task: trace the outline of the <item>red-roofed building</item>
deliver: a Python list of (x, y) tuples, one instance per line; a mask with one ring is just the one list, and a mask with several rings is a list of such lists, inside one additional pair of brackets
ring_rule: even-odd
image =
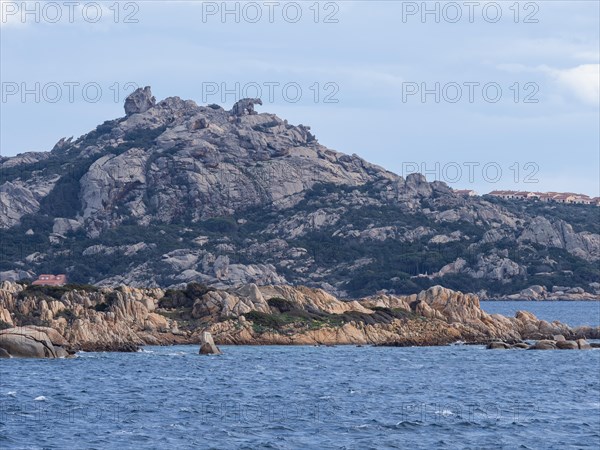
[(36, 281), (33, 282), (32, 285), (40, 285), (57, 286), (61, 286), (67, 284), (67, 278), (65, 274), (52, 275), (50, 274), (41, 274)]

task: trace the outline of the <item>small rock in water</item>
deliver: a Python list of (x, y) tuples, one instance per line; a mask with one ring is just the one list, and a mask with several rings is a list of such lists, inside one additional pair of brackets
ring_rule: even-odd
[(579, 344), (575, 341), (565, 340), (563, 341), (558, 341), (557, 340), (556, 345), (558, 349), (579, 349)]
[(557, 349), (556, 342), (552, 340), (538, 340), (533, 346), (529, 347), (530, 349), (539, 350), (550, 350)]
[(214, 343), (212, 336), (209, 332), (203, 332), (202, 335), (200, 345), (199, 354), (206, 355), (214, 354), (218, 355), (222, 353)]
[(521, 349), (527, 349), (531, 346), (530, 345), (524, 342), (519, 342), (512, 345), (512, 348)]
[(500, 342), (490, 342), (492, 343), (488, 344), (487, 349), (509, 349), (511, 346), (509, 344), (502, 342), (498, 341)]
[(575, 342), (577, 342), (579, 349), (590, 349), (593, 347), (584, 339), (579, 339)]
[(553, 340), (558, 342), (565, 341), (566, 341), (566, 338), (562, 335), (554, 335), (553, 338)]

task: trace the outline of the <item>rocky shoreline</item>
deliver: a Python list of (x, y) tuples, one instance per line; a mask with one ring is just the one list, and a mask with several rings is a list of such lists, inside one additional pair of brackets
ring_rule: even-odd
[[(92, 286), (55, 288), (28, 286), (12, 282), (2, 282), (0, 286), (0, 346), (9, 355), (22, 356), (14, 345), (16, 333), (29, 336), (20, 338), (23, 342), (37, 332), (39, 338), (33, 356), (60, 357), (79, 351), (134, 351), (145, 345), (199, 344), (207, 331), (218, 345), (370, 345), (413, 346), (448, 345), (458, 341), (470, 344), (488, 344), (501, 341), (512, 345), (527, 340), (552, 339), (559, 334), (569, 341), (600, 338), (600, 328), (581, 327), (573, 328), (561, 323), (539, 320), (531, 313), (519, 310), (513, 318), (484, 312), (476, 295), (463, 293), (436, 286), (416, 294), (406, 296), (376, 295), (353, 301), (342, 301), (322, 290), (303, 287), (246, 285), (220, 291), (193, 282), (182, 290), (140, 289), (127, 287), (111, 288), (97, 288)], [(41, 355), (39, 345), (47, 347), (46, 354)], [(47, 342), (59, 348), (54, 352)]]
[(543, 350), (555, 350), (559, 349), (564, 350), (588, 350), (594, 348), (600, 348), (600, 343), (588, 343), (585, 339), (581, 338), (574, 340), (567, 340), (563, 335), (557, 335), (550, 339), (544, 339), (531, 343), (524, 342), (510, 343), (499, 341), (492, 342), (486, 346), (489, 349), (497, 350), (512, 349)]
[(600, 301), (600, 284), (594, 282), (592, 287), (596, 293), (587, 292), (578, 287), (553, 286), (549, 291), (545, 286), (537, 285), (533, 285), (517, 293), (496, 298), (486, 298), (481, 300), (516, 301)]

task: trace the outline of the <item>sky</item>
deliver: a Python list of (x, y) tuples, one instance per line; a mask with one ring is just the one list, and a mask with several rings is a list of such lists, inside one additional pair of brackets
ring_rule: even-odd
[(203, 2), (199, 1), (15, 2), (1, 0), (0, 41), (0, 155), (11, 156), (28, 151), (49, 151), (61, 137), (80, 136), (105, 121), (123, 116), (123, 99), (137, 86), (151, 86), (157, 101), (173, 95), (202, 104), (218, 103), (228, 108), (239, 98), (260, 96), (264, 103), (256, 110), (275, 114), (291, 123), (309, 125), (321, 144), (343, 153), (356, 154), (403, 176), (416, 171), (457, 188), (484, 193), (497, 189), (576, 192), (600, 196), (600, 1), (405, 2), (395, 1)]

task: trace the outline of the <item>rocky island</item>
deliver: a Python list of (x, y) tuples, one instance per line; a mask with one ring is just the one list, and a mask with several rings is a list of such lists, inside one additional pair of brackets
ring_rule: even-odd
[[(201, 343), (205, 353), (215, 353), (215, 344), (408, 345), (442, 345), (458, 342), (488, 344), (493, 348), (524, 347), (524, 340), (553, 340), (546, 347), (579, 348), (578, 339), (600, 337), (598, 329), (569, 327), (557, 322), (549, 323), (521, 310), (512, 318), (484, 313), (479, 299), (599, 300), (600, 233), (597, 206), (513, 202), (493, 197), (465, 196), (439, 181), (429, 182), (419, 173), (404, 178), (353, 155), (346, 155), (322, 146), (307, 125), (292, 125), (273, 114), (256, 112), (260, 99), (241, 99), (229, 111), (217, 105), (198, 106), (194, 101), (173, 97), (157, 102), (149, 87), (136, 90), (125, 100), (125, 117), (107, 121), (78, 139), (62, 138), (50, 152), (34, 152), (0, 159), (0, 356), (63, 357), (79, 350), (133, 351), (143, 345)], [(44, 274), (62, 272), (59, 278)]]
[(211, 333), (216, 344), (275, 345), (376, 345), (409, 346), (445, 345), (457, 342), (480, 344), (502, 343), (507, 347), (528, 340), (554, 339), (557, 334), (570, 341), (588, 338), (600, 338), (600, 328), (581, 327), (573, 329), (558, 322), (548, 323), (523, 310), (511, 318), (495, 314), (490, 315), (481, 310), (478, 296), (436, 286), (410, 296), (376, 295), (352, 301), (342, 301), (322, 290), (304, 287), (244, 285), (236, 288), (216, 289), (193, 283), (180, 290), (144, 289), (121, 286), (117, 288), (27, 286), (12, 282), (3, 282), (0, 286), (0, 324), (4, 330), (0, 331), (0, 355), (55, 357), (66, 356), (76, 351), (134, 351), (144, 345), (195, 344), (206, 342), (205, 333)]
[[(45, 273), (66, 273), (70, 282), (114, 288), (122, 284), (134, 288), (184, 289), (188, 283), (199, 282), (224, 292), (243, 285), (295, 285), (324, 291), (339, 299), (363, 298), (378, 294), (407, 298), (438, 285), (464, 292), (475, 292), (480, 299), (591, 300), (600, 299), (600, 207), (589, 205), (512, 201), (489, 196), (465, 196), (439, 181), (429, 182), (417, 172), (403, 177), (353, 155), (342, 154), (322, 145), (307, 125), (292, 125), (274, 114), (257, 112), (261, 99), (242, 99), (229, 110), (215, 104), (203, 106), (174, 96), (157, 102), (149, 87), (138, 89), (125, 100), (125, 116), (107, 121), (79, 138), (63, 138), (48, 152), (32, 152), (0, 159), (0, 281), (25, 282)], [(410, 149), (398, 149), (410, 161)]]

